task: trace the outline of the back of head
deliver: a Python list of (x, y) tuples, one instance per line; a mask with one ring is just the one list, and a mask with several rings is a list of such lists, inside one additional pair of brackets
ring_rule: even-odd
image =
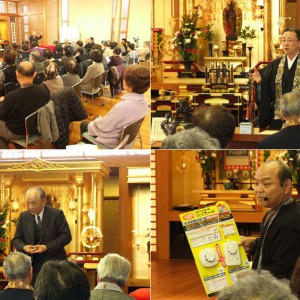
[(196, 127), (194, 128), (180, 131), (174, 134), (169, 136), (163, 140), (162, 145), (162, 149), (219, 149), (220, 147), (218, 140), (209, 136), (206, 132)]
[(11, 252), (5, 259), (3, 263), (4, 272), (10, 280), (22, 280), (26, 279), (29, 275), (31, 266), (31, 259), (32, 258), (27, 255), (20, 252)]
[(39, 51), (35, 50), (30, 53), (30, 58), (31, 58), (33, 62), (38, 62), (41, 56)]
[(102, 54), (102, 45), (98, 44), (94, 44), (91, 48), (91, 50), (99, 50)]
[(23, 61), (18, 64), (17, 65), (16, 69), (19, 74), (20, 75), (26, 77), (33, 77), (35, 72), (35, 67), (32, 62), (27, 61)]
[(67, 261), (49, 261), (44, 264), (41, 270), (36, 279), (34, 296), (35, 296), (37, 300), (90, 300), (90, 287), (88, 279), (86, 275), (82, 269), (78, 266), (72, 262), (65, 260)]
[(34, 48), (38, 46), (38, 43), (35, 41), (33, 41), (30, 46), (32, 48)]
[(62, 45), (58, 44), (55, 46), (55, 52), (58, 53), (62, 53), (63, 52), (63, 48)]
[(103, 58), (102, 52), (98, 50), (92, 50), (90, 56), (90, 57), (94, 62), (101, 63)]
[(279, 300), (283, 299), (288, 300), (296, 300), (297, 298), (292, 293), (287, 280), (280, 280), (274, 277), (270, 272), (266, 271), (261, 271), (247, 270), (240, 274), (239, 278), (234, 284), (223, 289), (218, 296), (217, 300), (264, 300)]
[(287, 119), (300, 118), (300, 92), (298, 91), (293, 91), (283, 95), (280, 100), (280, 103), (279, 107), (283, 117)]
[(59, 73), (59, 69), (58, 65), (54, 62), (48, 62), (45, 67), (45, 75), (47, 79), (52, 79), (56, 78)]
[(75, 43), (80, 47), (83, 47), (83, 41), (79, 40)]
[(45, 49), (43, 52), (43, 55), (45, 59), (49, 59), (53, 58), (53, 54), (52, 53), (49, 49)]
[(3, 53), (3, 61), (9, 65), (13, 65), (15, 64), (16, 56), (17, 58), (17, 53), (15, 51), (11, 50), (5, 50)]
[(66, 45), (64, 48), (64, 52), (66, 56), (71, 57), (72, 56), (74, 51), (73, 52), (73, 47), (70, 45)]
[(132, 88), (132, 92), (139, 94), (142, 94), (146, 92), (150, 86), (150, 72), (149, 68), (137, 65), (133, 65), (128, 67), (127, 67), (124, 72), (123, 77), (127, 85), (127, 86)]
[(123, 287), (126, 283), (130, 274), (131, 268), (131, 264), (128, 260), (117, 254), (107, 254), (104, 258), (100, 260), (97, 270), (99, 282), (103, 281), (115, 283), (121, 287)]
[(135, 44), (131, 43), (129, 43), (128, 46), (129, 49), (134, 50), (135, 50)]
[(120, 55), (121, 53), (121, 48), (120, 47), (116, 47), (113, 49), (113, 53), (117, 55)]
[(66, 69), (65, 67), (67, 73), (74, 74), (78, 74), (78, 66), (77, 62), (73, 61), (74, 60), (69, 60), (66, 65)]
[(210, 136), (215, 138), (219, 140), (221, 148), (226, 148), (228, 144), (232, 139), (234, 134), (235, 128), (235, 122), (234, 118), (230, 112), (227, 108), (221, 105), (214, 105), (207, 108), (208, 109), (199, 108), (195, 110), (192, 115), (192, 121), (191, 126), (193, 127), (197, 126), (207, 132)]

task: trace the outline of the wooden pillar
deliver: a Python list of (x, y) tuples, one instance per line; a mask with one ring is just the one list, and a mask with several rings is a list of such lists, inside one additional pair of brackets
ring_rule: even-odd
[(264, 5), (264, 60), (270, 60), (271, 58), (271, 50), (270, 45), (272, 45), (272, 7), (274, 3), (272, 0), (265, 0)]
[[(104, 216), (103, 216), (104, 196), (104, 178), (100, 175), (98, 173), (95, 179), (96, 186), (96, 197), (95, 201), (96, 205), (94, 206), (96, 219), (95, 220), (95, 226), (99, 227), (102, 233), (103, 233), (103, 224), (104, 224), (103, 220)], [(101, 243), (100, 246), (99, 251), (102, 252), (103, 252), (103, 243)]]

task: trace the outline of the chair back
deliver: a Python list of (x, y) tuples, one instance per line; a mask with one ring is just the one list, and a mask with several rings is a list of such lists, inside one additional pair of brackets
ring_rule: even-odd
[(81, 92), (83, 83), (81, 79), (80, 81), (72, 86), (72, 87), (76, 92), (79, 97), (81, 97)]
[(96, 90), (100, 88), (102, 83), (105, 81), (106, 74), (104, 71), (104, 73), (96, 75), (97, 76), (94, 76), (92, 83), (92, 90)]
[(33, 82), (34, 84), (39, 85), (42, 83), (43, 83), (45, 77), (44, 73), (39, 73), (41, 74), (37, 74), (34, 79)]
[(144, 118), (143, 116), (143, 118), (131, 124), (124, 126), (124, 127), (121, 134), (120, 143), (128, 134), (129, 136), (129, 137), (126, 144), (126, 148), (131, 148), (131, 147), (134, 143), (139, 133), (141, 125), (142, 125)]
[(19, 88), (20, 86), (21, 85), (17, 82), (8, 82), (10, 83), (6, 83), (4, 86), (5, 95), (12, 91), (13, 91)]
[(32, 113), (25, 118), (25, 122), (26, 138), (26, 148), (27, 148), (29, 140), (29, 138), (31, 135), (35, 135), (38, 134), (37, 123), (37, 121), (38, 111), (36, 111)]

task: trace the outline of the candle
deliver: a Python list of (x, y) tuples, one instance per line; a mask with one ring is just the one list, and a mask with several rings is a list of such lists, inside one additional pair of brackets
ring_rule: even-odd
[(247, 47), (253, 47), (253, 44), (250, 42), (248, 42)]
[(249, 151), (249, 158), (251, 162), (253, 158), (253, 152), (251, 151)]

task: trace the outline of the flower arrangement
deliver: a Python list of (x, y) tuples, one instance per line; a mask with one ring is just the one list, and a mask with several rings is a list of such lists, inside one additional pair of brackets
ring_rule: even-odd
[(215, 35), (214, 31), (212, 31), (212, 28), (213, 24), (208, 24), (200, 28), (201, 34), (199, 35), (205, 39), (203, 40), (207, 40), (208, 43), (211, 43), (213, 39), (213, 38)]
[(245, 26), (245, 27), (241, 29), (241, 30), (237, 35), (243, 39), (245, 40), (252, 39), (256, 37), (255, 32), (256, 34), (256, 30), (255, 29), (251, 29), (250, 26)]
[(6, 221), (7, 215), (8, 215), (9, 207), (7, 206), (5, 206), (0, 208), (0, 251), (4, 251), (6, 248), (6, 240), (7, 232), (6, 230), (8, 226), (9, 222), (10, 221)]
[(210, 173), (215, 167), (215, 162), (217, 155), (217, 151), (211, 150), (200, 150), (202, 151), (197, 151), (196, 160), (201, 166), (205, 174), (206, 173)]
[(179, 53), (183, 61), (195, 61), (197, 52), (197, 41), (201, 33), (197, 27), (197, 22), (199, 17), (198, 12), (195, 12), (187, 15), (183, 15), (181, 22), (181, 26), (180, 30), (176, 32), (171, 40), (174, 47)]

